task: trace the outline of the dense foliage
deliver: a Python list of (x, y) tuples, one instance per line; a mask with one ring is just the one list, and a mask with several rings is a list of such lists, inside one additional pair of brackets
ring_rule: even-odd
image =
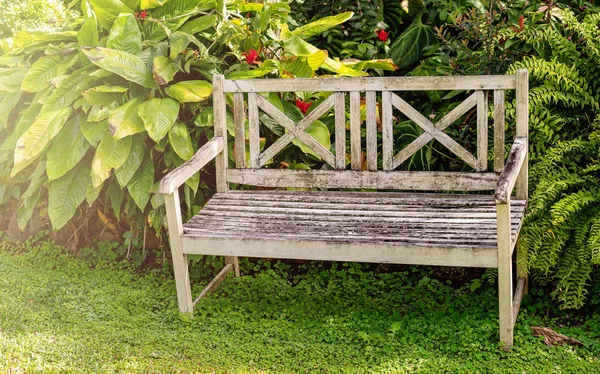
[(62, 0), (0, 0), (0, 38), (12, 36), (22, 30), (29, 29), (49, 29), (68, 24), (69, 21), (76, 16), (76, 13), (69, 9)]
[[(122, 216), (138, 235), (148, 222), (159, 232), (165, 226), (160, 196), (151, 196), (155, 183), (162, 174), (189, 159), (206, 138), (212, 136), (211, 78), (214, 73), (223, 73), (230, 78), (252, 78), (264, 76), (313, 77), (318, 72), (347, 76), (363, 76), (368, 68), (395, 69), (388, 60), (342, 63), (304, 40), (342, 23), (352, 17), (352, 13), (341, 13), (289, 30), (289, 6), (282, 3), (265, 4), (238, 2), (227, 4), (204, 0), (156, 1), (85, 0), (80, 5), (84, 16), (73, 28), (47, 31), (24, 31), (5, 41), (0, 59), (0, 111), (5, 114), (0, 119), (0, 136), (5, 139), (0, 147), (0, 206), (9, 206), (18, 202), (19, 226), (24, 229), (37, 206), (47, 212), (53, 228), (60, 229), (81, 209), (83, 219), (97, 213), (106, 228), (114, 230)], [(187, 182), (184, 189), (186, 213), (192, 216), (204, 203), (202, 191), (207, 182), (197, 176)], [(307, 130), (329, 147), (329, 129), (320, 122)], [(305, 152), (298, 142), (288, 148), (298, 159)]]
[[(195, 319), (182, 318), (178, 313), (174, 282), (168, 269), (149, 272), (142, 276), (135, 276), (116, 260), (115, 243), (102, 243), (79, 254), (84, 261), (60, 254), (62, 249), (47, 242), (27, 242), (17, 246), (0, 239), (0, 327), (0, 369), (9, 372), (117, 372), (140, 373), (190, 372), (239, 373), (505, 373), (598, 372), (600, 314), (548, 316), (547, 312), (552, 306), (548, 298), (536, 290), (525, 298), (515, 331), (516, 346), (508, 353), (498, 349), (495, 277), (491, 274), (458, 288), (434, 279), (431, 270), (425, 267), (410, 267), (391, 273), (352, 263), (313, 263), (293, 267), (281, 262), (241, 263), (246, 276), (239, 279), (229, 277), (216, 293), (198, 303)], [(548, 347), (531, 333), (530, 326), (546, 326), (584, 343), (582, 347), (561, 346)], [(195, 265), (193, 279), (201, 279), (194, 287), (196, 295), (211, 275), (201, 278)]]

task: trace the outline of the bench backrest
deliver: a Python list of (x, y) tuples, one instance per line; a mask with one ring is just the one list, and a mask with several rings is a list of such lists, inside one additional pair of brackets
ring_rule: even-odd
[[(214, 75), (213, 83), (215, 134), (224, 138), (224, 154), (217, 159), (217, 190), (225, 192), (229, 183), (276, 187), (363, 188), (376, 189), (469, 191), (494, 189), (505, 160), (505, 90), (516, 90), (516, 137), (528, 138), (528, 72), (519, 69), (515, 75), (491, 76), (391, 77), (300, 79), (275, 79), (227, 80), (221, 75)], [(422, 147), (434, 139), (473, 168), (474, 172), (412, 172), (395, 170)], [(467, 90), (473, 93), (435, 124), (394, 92), (426, 90)], [(332, 94), (296, 124), (260, 94), (272, 92), (331, 92)], [(261, 168), (296, 138), (310, 148), (328, 165), (328, 169), (306, 171)], [(477, 149), (474, 155), (446, 134), (443, 130), (476, 106)], [(419, 137), (394, 155), (393, 113), (394, 107), (424, 130)], [(304, 131), (313, 122), (332, 110), (335, 117), (334, 150), (327, 149)], [(261, 150), (259, 132), (261, 110), (286, 129), (286, 133), (273, 143)], [(235, 131), (235, 168), (228, 168), (227, 155), (227, 122), (226, 113), (227, 95), (233, 104)], [(493, 96), (493, 133), (494, 171), (488, 171), (488, 99)], [(346, 133), (347, 129), (346, 96), (349, 96), (350, 165), (348, 170), (346, 162)], [(362, 140), (361, 101), (366, 102), (366, 139)], [(366, 170), (361, 170), (363, 165), (362, 144), (366, 144)], [(378, 171), (378, 157), (382, 166)], [(248, 142), (249, 160), (246, 155)]]

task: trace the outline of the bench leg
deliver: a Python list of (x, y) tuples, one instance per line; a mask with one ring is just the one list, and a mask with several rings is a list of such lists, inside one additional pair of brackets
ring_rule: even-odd
[(168, 226), (170, 249), (171, 249), (178, 300), (179, 308), (181, 312), (186, 313), (193, 314), (193, 306), (191, 292), (191, 286), (189, 276), (189, 269), (187, 255), (183, 253), (180, 238), (183, 232), (180, 205), (178, 191), (175, 191), (173, 194), (165, 195), (165, 205), (166, 209)]
[(514, 326), (513, 311), (513, 294), (511, 242), (510, 203), (506, 204), (501, 204), (497, 205), (498, 243), (498, 282), (499, 304), (500, 339), (504, 350), (509, 351), (513, 343), (513, 330)]
[(517, 256), (517, 279), (523, 279), (524, 281), (523, 295), (526, 295), (528, 292), (529, 283), (528, 282), (527, 263), (528, 259), (527, 247), (517, 242), (516, 248)]
[(226, 256), (226, 264), (232, 264), (235, 276), (236, 277), (240, 277), (239, 259), (238, 258), (237, 256)]

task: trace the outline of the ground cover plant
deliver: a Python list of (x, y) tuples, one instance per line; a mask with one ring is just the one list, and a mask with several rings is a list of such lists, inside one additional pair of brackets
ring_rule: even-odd
[[(132, 273), (129, 262), (116, 261), (119, 244), (104, 243), (75, 257), (63, 254), (65, 250), (47, 241), (34, 240), (18, 245), (2, 238), (0, 250), (0, 369), (15, 372), (254, 372), (273, 373), (296, 372), (417, 372), (421, 373), (462, 372), (508, 373), (593, 372), (600, 370), (599, 313), (591, 313), (582, 320), (563, 315), (546, 314), (552, 307), (542, 294), (526, 296), (516, 329), (516, 345), (508, 354), (499, 349), (497, 338), (497, 298), (493, 275), (456, 288), (432, 278), (431, 269), (415, 267), (392, 273), (373, 271), (354, 263), (320, 263), (316, 266), (292, 268), (289, 264), (265, 262), (241, 264), (245, 273), (252, 273), (239, 279), (228, 278), (219, 291), (198, 305), (195, 319), (183, 318), (178, 312), (173, 280), (168, 269), (147, 270), (142, 276)], [(548, 347), (531, 334), (531, 325), (549, 326), (584, 343), (581, 347), (562, 346)], [(192, 279), (202, 284), (207, 278), (196, 272)], [(197, 284), (194, 291), (199, 292), (201, 284)]]

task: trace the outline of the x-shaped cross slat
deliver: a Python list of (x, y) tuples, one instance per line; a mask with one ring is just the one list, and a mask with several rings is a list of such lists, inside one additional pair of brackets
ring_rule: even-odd
[(396, 94), (392, 94), (392, 104), (410, 119), (423, 129), (425, 132), (394, 156), (392, 166), (393, 170), (430, 141), (434, 139), (438, 141), (445, 146), (452, 152), (473, 168), (476, 168), (477, 160), (472, 154), (442, 131), (477, 104), (476, 94), (473, 94), (440, 120), (435, 125)]
[(250, 93), (250, 95), (254, 95), (254, 99), (258, 107), (284, 127), (288, 132), (282, 136), (263, 152), (259, 154), (258, 161), (259, 168), (264, 165), (292, 141), (297, 138), (309, 147), (320, 157), (331, 166), (335, 166), (335, 156), (327, 149), (307, 133), (305, 131), (309, 126), (333, 107), (334, 103), (334, 95), (330, 96), (317, 107), (309, 114), (296, 124), (288, 117), (266, 99), (260, 95), (255, 93)]

